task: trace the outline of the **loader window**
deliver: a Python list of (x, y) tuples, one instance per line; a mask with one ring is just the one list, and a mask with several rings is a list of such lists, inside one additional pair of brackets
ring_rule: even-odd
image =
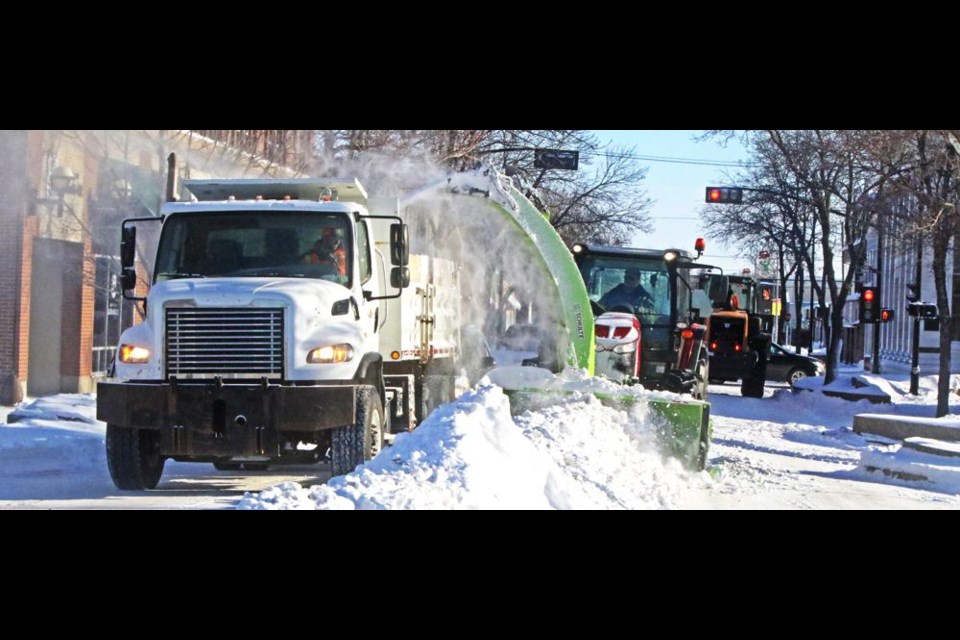
[[(672, 291), (670, 274), (664, 261), (661, 257), (647, 259), (640, 257), (590, 254), (579, 260), (578, 265), (587, 288), (590, 299), (607, 312), (624, 312), (634, 314), (641, 323), (643, 335), (643, 348), (645, 353), (664, 352), (670, 348), (674, 328), (671, 318)], [(639, 286), (635, 286), (634, 275), (638, 276)]]
[(590, 299), (597, 303), (607, 311), (623, 311), (646, 317), (647, 322), (669, 321), (671, 296), (669, 283), (670, 279), (665, 263), (661, 259), (641, 260), (630, 258), (599, 256), (589, 256), (580, 263), (580, 269), (587, 287)]
[[(324, 279), (349, 287), (352, 280), (351, 223), (345, 215), (315, 212), (283, 211), (218, 211), (193, 214), (172, 214), (164, 225), (158, 249), (156, 281), (184, 278), (225, 277), (291, 277)], [(345, 270), (332, 260), (311, 260), (307, 257), (322, 237), (335, 240), (346, 266)]]

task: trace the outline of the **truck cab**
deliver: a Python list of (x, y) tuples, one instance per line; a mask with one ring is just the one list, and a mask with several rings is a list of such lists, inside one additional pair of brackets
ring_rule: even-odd
[[(413, 408), (415, 395), (423, 399), (428, 366), (436, 359), (457, 358), (459, 314), (434, 312), (435, 299), (458, 302), (456, 279), (449, 276), (439, 288), (430, 278), (453, 272), (443, 261), (409, 254), (406, 225), (399, 216), (396, 201), (371, 199), (355, 179), (186, 181), (192, 201), (164, 203), (158, 218), (125, 220), (121, 246), (124, 296), (142, 302), (142, 321), (122, 334), (116, 360), (116, 380), (98, 385), (98, 419), (107, 422), (107, 461), (114, 482), (120, 489), (149, 489), (157, 485), (166, 459), (214, 463), (219, 469), (321, 459), (328, 450), (335, 476), (376, 455), (394, 425), (404, 430), (424, 415)], [(410, 266), (428, 263), (431, 269), (419, 269), (417, 287), (410, 287)]]

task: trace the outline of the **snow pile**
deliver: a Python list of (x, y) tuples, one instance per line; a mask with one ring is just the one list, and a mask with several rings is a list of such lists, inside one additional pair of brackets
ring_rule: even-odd
[[(867, 379), (863, 375), (841, 372), (836, 377), (830, 384), (825, 384), (823, 376), (808, 377), (794, 383), (794, 388), (815, 391), (849, 393), (864, 397), (870, 396), (881, 397), (890, 396), (890, 394), (875, 383), (873, 379)], [(889, 389), (889, 384), (885, 384)]]
[(0, 477), (38, 471), (100, 468), (105, 465), (104, 439), (105, 425), (95, 420), (95, 399), (88, 395), (63, 394), (39, 399), (18, 407), (6, 417), (19, 420), (12, 424), (0, 424)]
[(562, 394), (579, 397), (596, 394), (642, 399), (657, 398), (672, 401), (690, 401), (692, 397), (665, 391), (655, 391), (647, 390), (641, 385), (625, 386), (600, 376), (590, 376), (586, 370), (568, 368), (556, 375), (546, 369), (526, 366), (500, 366), (488, 372), (487, 377), (491, 382), (505, 389), (520, 390), (556, 391)]
[(398, 435), (395, 445), (351, 474), (333, 479), (327, 484), (306, 489), (289, 482), (259, 494), (245, 494), (238, 509), (287, 509), (291, 508), (352, 509), (569, 509), (658, 508), (674, 506), (679, 488), (689, 484), (688, 475), (675, 460), (662, 460), (653, 443), (658, 423), (644, 408), (631, 409), (631, 414), (605, 407), (591, 396), (571, 398), (540, 411), (511, 418), (508, 398), (500, 387), (482, 384), (453, 403), (438, 408), (415, 432)]
[(960, 457), (937, 455), (903, 447), (894, 450), (873, 448), (863, 451), (856, 472), (869, 479), (875, 480), (882, 476), (884, 482), (896, 481), (923, 486), (929, 489), (954, 494), (960, 494)]

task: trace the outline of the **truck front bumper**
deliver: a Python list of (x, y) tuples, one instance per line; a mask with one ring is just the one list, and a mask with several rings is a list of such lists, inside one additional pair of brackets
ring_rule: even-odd
[(97, 418), (115, 427), (160, 430), (161, 454), (173, 457), (219, 458), (248, 455), (279, 455), (280, 446), (292, 440), (312, 438), (323, 431), (353, 424), (355, 420), (356, 387), (352, 385), (290, 386), (251, 384), (236, 384), (99, 383), (97, 389)]

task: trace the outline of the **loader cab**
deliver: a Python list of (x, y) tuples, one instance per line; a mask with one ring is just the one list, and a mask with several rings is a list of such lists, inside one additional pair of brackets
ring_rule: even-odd
[(659, 380), (676, 365), (679, 342), (677, 322), (690, 323), (691, 303), (693, 289), (690, 284), (690, 269), (694, 255), (678, 250), (659, 250), (635, 249), (579, 244), (574, 246), (574, 256), (587, 290), (595, 317), (612, 312), (632, 315), (638, 321), (640, 350), (635, 376), (642, 380)]

